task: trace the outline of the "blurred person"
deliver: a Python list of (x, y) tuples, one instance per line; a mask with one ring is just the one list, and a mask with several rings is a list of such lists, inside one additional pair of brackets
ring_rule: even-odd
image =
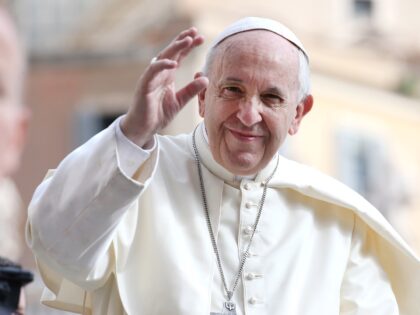
[(23, 107), (22, 98), (22, 91), (24, 72), (24, 59), (23, 52), (18, 39), (17, 33), (10, 16), (4, 7), (0, 5), (0, 50), (1, 54), (0, 63), (0, 132), (0, 178), (4, 178), (12, 174), (18, 168), (21, 154), (23, 149), (28, 120), (28, 112), (27, 108)]
[[(287, 136), (297, 134), (302, 120), (312, 109), (313, 98), (310, 93), (308, 55), (297, 36), (279, 22), (263, 18), (244, 18), (227, 27), (210, 47), (203, 72), (198, 72), (189, 84), (177, 91), (174, 82), (175, 73), (186, 56), (205, 40), (195, 28), (185, 30), (154, 58), (140, 78), (133, 102), (127, 113), (64, 159), (36, 190), (29, 208), (27, 240), (33, 251), (46, 286), (43, 302), (51, 307), (83, 314), (196, 314), (230, 314), (415, 315), (420, 308), (420, 263), (412, 251), (377, 210), (361, 197), (342, 184), (314, 170), (280, 156), (277, 152)], [(169, 123), (189, 100), (196, 96), (199, 102), (199, 113), (204, 119), (190, 135), (162, 136), (156, 134)]]
[[(12, 223), (15, 221), (18, 214), (15, 210), (21, 206), (19, 196), (12, 181), (9, 178), (18, 168), (25, 140), (28, 118), (28, 111), (22, 104), (22, 91), (24, 64), (23, 53), (17, 35), (15, 28), (9, 15), (5, 8), (0, 5), (0, 193), (0, 217)], [(11, 240), (10, 245), (3, 242), (0, 246), (0, 254), (7, 252), (7, 256), (12, 259), (18, 259), (19, 253), (12, 240), (20, 238), (15, 233), (17, 232), (13, 223), (10, 227), (2, 222), (2, 228), (0, 231), (0, 236), (3, 240), (7, 234)]]
[(21, 200), (13, 182), (9, 177), (18, 168), (26, 134), (28, 118), (28, 110), (22, 106), (22, 90), (24, 67), (24, 61), (23, 52), (19, 42), (16, 30), (10, 16), (5, 7), (0, 4), (0, 257), (0, 278), (0, 314), (19, 314), (23, 314), (24, 308), (24, 295), (20, 288), (32, 279), (32, 274), (24, 270), (18, 265), (11, 261), (19, 261), (23, 245), (23, 231), (21, 231), (22, 205)]

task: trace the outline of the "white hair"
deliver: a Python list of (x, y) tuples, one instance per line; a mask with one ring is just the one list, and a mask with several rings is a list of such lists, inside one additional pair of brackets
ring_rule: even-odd
[(298, 103), (302, 102), (310, 93), (311, 89), (310, 74), (310, 70), (309, 63), (308, 59), (305, 54), (302, 50), (298, 49), (299, 66), (298, 79), (299, 84), (298, 95)]

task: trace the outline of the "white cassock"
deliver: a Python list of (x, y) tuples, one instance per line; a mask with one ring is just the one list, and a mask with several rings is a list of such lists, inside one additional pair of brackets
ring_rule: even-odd
[[(42, 302), (50, 306), (79, 313), (101, 315), (168, 315), (208, 315), (212, 312), (221, 312), (225, 298), (205, 219), (192, 144), (192, 135), (156, 137), (156, 148), (149, 153), (142, 152), (144, 161), (138, 169), (137, 147), (121, 146), (119, 129), (116, 123), (70, 154), (37, 189), (30, 206), (27, 233), (28, 242), (35, 254), (40, 272), (47, 287)], [(277, 156), (254, 179), (236, 178), (213, 160), (202, 128), (198, 128), (196, 139), (203, 166), (204, 181), (211, 218), (229, 288), (238, 269), (240, 259), (249, 241), (263, 189), (262, 183), (273, 171), (278, 157), (279, 166), (269, 185), (262, 214), (241, 279), (232, 299), (237, 305), (237, 313), (249, 315), (350, 315), (420, 315), (420, 263), (404, 242), (377, 210), (357, 194), (338, 182), (309, 168)]]

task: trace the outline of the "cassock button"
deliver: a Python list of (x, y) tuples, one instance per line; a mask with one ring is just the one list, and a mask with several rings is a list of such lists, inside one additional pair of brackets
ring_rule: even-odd
[(258, 303), (258, 299), (254, 298), (256, 297), (252, 297), (248, 300), (249, 304), (254, 305)]
[(249, 209), (253, 207), (254, 203), (252, 202), (246, 202), (245, 205), (246, 208)]
[(253, 227), (251, 226), (247, 226), (243, 229), (243, 233), (246, 235), (251, 235), (253, 231)]
[(255, 278), (255, 274), (253, 273), (248, 273), (246, 277), (248, 280), (254, 280)]
[(263, 275), (254, 273), (250, 272), (252, 273), (248, 273), (246, 276), (247, 280), (250, 280), (259, 279), (263, 277)]
[[(258, 257), (259, 255), (253, 252), (249, 251), (247, 255), (247, 258)], [(246, 251), (243, 251), (243, 255), (247, 254), (246, 253)]]

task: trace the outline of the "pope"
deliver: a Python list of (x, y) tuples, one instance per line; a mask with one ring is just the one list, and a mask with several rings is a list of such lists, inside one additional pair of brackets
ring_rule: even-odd
[[(251, 17), (239, 20), (222, 31), (211, 46), (203, 67), (185, 87), (177, 90), (174, 81), (175, 74), (185, 57), (205, 40), (194, 27), (183, 31), (154, 58), (141, 76), (129, 111), (109, 127), (67, 156), (54, 171), (50, 171), (35, 192), (29, 210), (27, 237), (46, 286), (42, 301), (49, 306), (82, 314), (248, 314), (392, 315), (397, 314), (415, 315), (420, 308), (420, 262), (406, 244), (374, 207), (346, 186), (310, 168), (284, 158), (278, 152), (286, 137), (297, 133), (301, 122), (314, 105), (310, 90), (308, 53), (294, 33), (276, 20)], [(158, 134), (193, 97), (198, 97), (200, 114), (204, 120), (189, 134), (162, 136)]]

